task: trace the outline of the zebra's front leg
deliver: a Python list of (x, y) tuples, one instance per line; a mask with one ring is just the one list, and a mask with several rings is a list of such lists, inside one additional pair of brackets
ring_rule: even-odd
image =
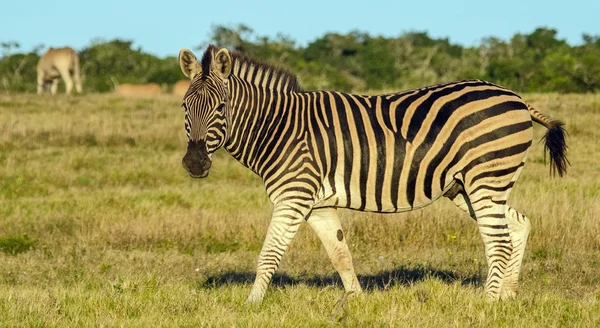
[(300, 225), (310, 210), (310, 207), (300, 206), (294, 206), (294, 204), (276, 204), (273, 212), (272, 217), (263, 246), (258, 259), (257, 275), (249, 296), (246, 303), (251, 303), (258, 304), (262, 302), (266, 291), (274, 273), (277, 269), (285, 251), (296, 234)]
[(351, 254), (347, 246), (346, 237), (344, 233), (335, 208), (322, 208), (318, 209), (314, 209), (306, 220), (318, 236), (322, 243), (332, 263), (338, 272), (341, 278), (346, 292), (354, 294), (362, 293), (361, 287), (354, 270)]

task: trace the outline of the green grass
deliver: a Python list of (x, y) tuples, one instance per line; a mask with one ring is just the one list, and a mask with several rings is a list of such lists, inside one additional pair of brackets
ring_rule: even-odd
[[(365, 295), (348, 299), (340, 309), (336, 304), (343, 294), (342, 284), (314, 233), (304, 225), (289, 249), (261, 307), (246, 307), (242, 304), (249, 293), (258, 256), (269, 221), (271, 207), (260, 180), (223, 152), (216, 153), (209, 178), (193, 181), (180, 166), (186, 143), (180, 99), (165, 96), (154, 99), (129, 99), (111, 95), (39, 97), (31, 95), (0, 95), (0, 326), (84, 326), (267, 326), (322, 326), (497, 327), (600, 326), (600, 148), (596, 145), (600, 137), (600, 95), (539, 95), (524, 95), (537, 109), (567, 123), (570, 169), (566, 178), (549, 178), (549, 165), (543, 161), (542, 144), (534, 142), (524, 170), (509, 201), (513, 207), (528, 215), (533, 224), (521, 277), (521, 292), (515, 301), (486, 303), (481, 284), (485, 272), (483, 246), (475, 223), (445, 198), (421, 210), (403, 214), (381, 215), (341, 210), (341, 218)], [(534, 126), (535, 139), (540, 139), (546, 129)]]

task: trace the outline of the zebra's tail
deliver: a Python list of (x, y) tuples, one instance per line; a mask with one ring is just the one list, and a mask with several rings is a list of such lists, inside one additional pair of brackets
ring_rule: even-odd
[(567, 166), (570, 165), (566, 155), (567, 151), (566, 137), (566, 133), (563, 122), (558, 120), (553, 120), (535, 109), (530, 105), (528, 105), (528, 109), (533, 121), (538, 123), (546, 127), (548, 131), (542, 140), (544, 141), (544, 161), (547, 152), (549, 153), (550, 161), (550, 171), (552, 175), (558, 174), (561, 177), (566, 174)]

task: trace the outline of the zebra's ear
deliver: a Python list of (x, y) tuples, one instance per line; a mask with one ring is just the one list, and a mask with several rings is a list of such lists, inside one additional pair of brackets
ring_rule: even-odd
[(215, 71), (221, 78), (226, 79), (228, 78), (231, 72), (232, 66), (232, 59), (227, 49), (222, 47), (215, 55), (214, 60), (214, 65), (213, 67)]
[(198, 62), (196, 56), (188, 49), (184, 48), (180, 50), (179, 57), (179, 61), (181, 69), (185, 76), (191, 79), (193, 79), (195, 75), (201, 73), (201, 67)]

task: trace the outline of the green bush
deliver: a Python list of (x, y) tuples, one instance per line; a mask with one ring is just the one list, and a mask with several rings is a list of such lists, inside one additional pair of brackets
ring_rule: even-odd
[[(467, 47), (452, 43), (446, 38), (434, 39), (425, 32), (410, 32), (394, 37), (372, 36), (365, 32), (353, 31), (346, 34), (328, 33), (303, 46), (297, 45), (291, 38), (281, 35), (274, 38), (257, 35), (247, 26), (239, 25), (235, 27), (215, 26), (208, 41), (196, 48), (198, 58), (208, 43), (243, 52), (247, 55), (288, 68), (297, 75), (303, 87), (308, 90), (321, 89), (333, 89), (341, 91), (398, 90), (463, 79), (481, 78), (520, 92), (590, 92), (600, 90), (600, 37), (583, 34), (583, 45), (572, 46), (557, 37), (557, 30), (549, 28), (538, 28), (529, 34), (516, 34), (509, 41), (486, 37), (479, 45)], [(184, 77), (179, 68), (174, 48), (172, 57), (160, 58), (133, 47), (133, 41), (116, 39), (109, 41), (96, 40), (79, 52), (85, 91), (100, 92), (112, 91), (117, 83), (156, 83), (169, 87)], [(14, 53), (20, 46), (15, 42), (1, 42), (4, 54), (0, 61), (0, 91), (21, 92), (35, 92), (36, 77), (35, 66), (39, 58), (40, 47), (29, 53)]]
[(22, 235), (12, 235), (4, 236), (0, 237), (0, 251), (1, 251), (7, 254), (14, 255), (26, 252), (34, 248), (37, 242), (37, 239), (29, 237), (26, 233)]

